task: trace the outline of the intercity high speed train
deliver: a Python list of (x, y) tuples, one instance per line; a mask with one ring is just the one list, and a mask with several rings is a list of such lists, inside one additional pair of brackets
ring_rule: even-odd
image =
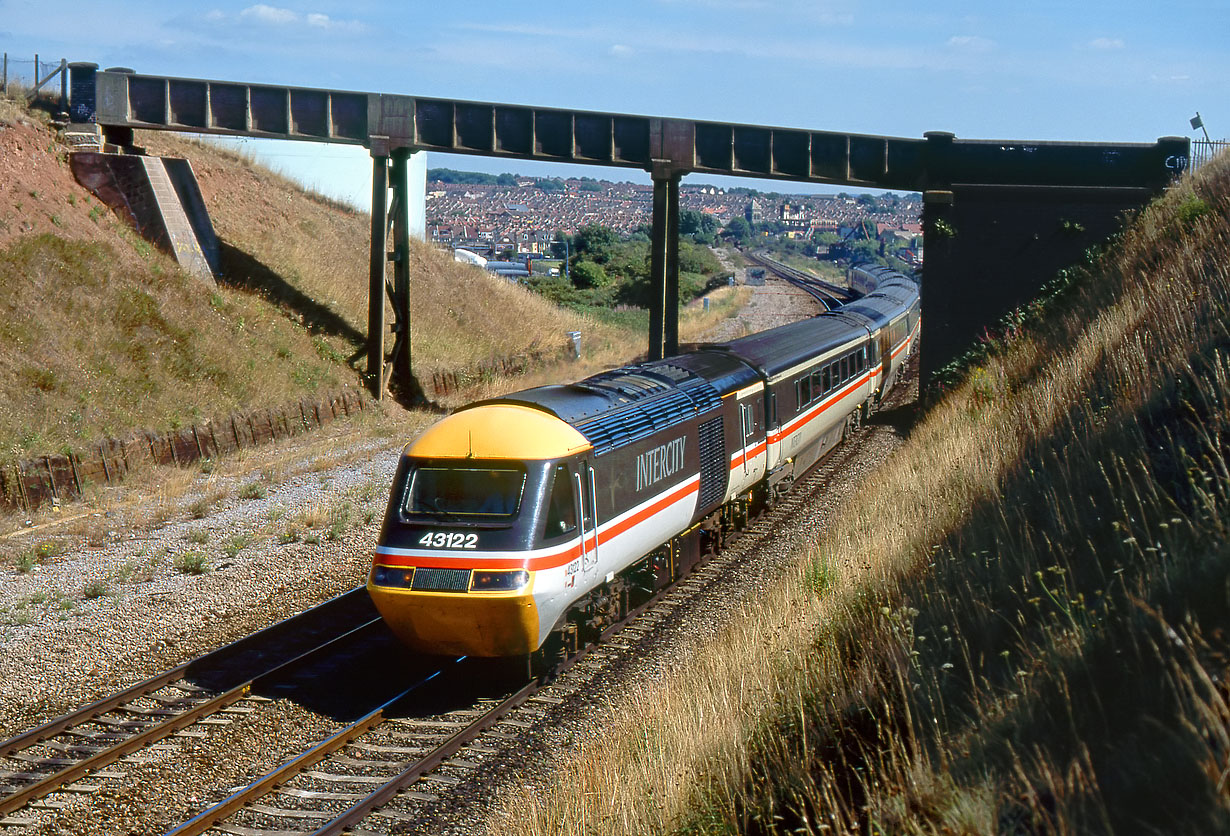
[(463, 407), (428, 429), (401, 452), (367, 587), (381, 615), (400, 639), (419, 651), (489, 657), (519, 656), (544, 649), (565, 655), (618, 619), (643, 595), (671, 582), (840, 442), (849, 427), (869, 414), (894, 384), (916, 338), (920, 322), (919, 289), (914, 280), (893, 271), (863, 269), (853, 278), (870, 292), (837, 310), (739, 339), (704, 345), (677, 356), (613, 369), (571, 384), (541, 386)]

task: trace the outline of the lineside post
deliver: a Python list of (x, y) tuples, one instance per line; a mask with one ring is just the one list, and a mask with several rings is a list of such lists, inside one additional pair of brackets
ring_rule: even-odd
[(394, 279), (389, 294), (394, 314), (393, 328), (395, 337), (390, 366), (390, 387), (411, 403), (422, 400), (422, 394), (413, 375), (411, 363), (411, 336), (409, 246), (409, 210), (408, 159), (411, 152), (403, 147), (392, 151), (390, 175), (393, 194), (392, 209), (393, 250), (389, 257), (393, 264)]
[(369, 388), (374, 398), (382, 400), (384, 388), (384, 344), (385, 282), (387, 242), (388, 160), (387, 140), (379, 143), (373, 138), (371, 151), (373, 160), (370, 255), (369, 270), (369, 312), (367, 356), (367, 374)]
[(678, 353), (678, 319), (679, 311), (678, 278), (679, 183), (681, 175), (664, 161), (656, 161), (653, 170), (653, 204), (650, 276), (651, 284), (648, 359), (655, 360)]

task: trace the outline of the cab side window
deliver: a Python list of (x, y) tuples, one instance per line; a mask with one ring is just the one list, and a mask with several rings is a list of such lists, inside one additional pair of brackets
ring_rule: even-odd
[(549, 499), (543, 535), (545, 539), (551, 539), (572, 531), (576, 528), (576, 505), (574, 483), (568, 468), (561, 466), (556, 466), (554, 476), (554, 480)]

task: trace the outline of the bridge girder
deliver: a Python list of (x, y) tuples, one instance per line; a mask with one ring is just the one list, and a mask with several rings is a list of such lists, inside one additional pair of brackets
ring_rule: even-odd
[[(934, 195), (967, 194), (987, 186), (1021, 195), (1067, 188), (1103, 190), (1124, 207), (1160, 191), (1187, 166), (1190, 144), (1186, 137), (1164, 137), (1153, 143), (1097, 143), (959, 139), (947, 132), (932, 132), (919, 139), (397, 95), (141, 75), (127, 71), (98, 71), (95, 64), (72, 64), (73, 120), (98, 122), (108, 134), (130, 140), (134, 128), (350, 144), (369, 148), (380, 187), (373, 192), (372, 293), (377, 294), (389, 260), (394, 262), (395, 281), (389, 286), (400, 341), (390, 370), (405, 391), (415, 387), (409, 372), (408, 273), (388, 253), (387, 189), (398, 195), (399, 168), (391, 184), (385, 177), (386, 165), (422, 150), (503, 158), (643, 169), (651, 173), (654, 185), (651, 273), (656, 287), (650, 311), (649, 357), (661, 357), (678, 349), (678, 189), (681, 176), (699, 173), (931, 193), (928, 212), (945, 204)], [(384, 391), (386, 364), (374, 354), (383, 351), (382, 299), (371, 303), (369, 370), (377, 397)]]

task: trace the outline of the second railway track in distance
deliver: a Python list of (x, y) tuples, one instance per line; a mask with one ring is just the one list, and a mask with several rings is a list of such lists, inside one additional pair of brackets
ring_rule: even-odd
[(802, 270), (787, 265), (760, 252), (745, 253), (748, 259), (772, 272), (780, 278), (803, 290), (813, 297), (827, 310), (848, 301), (851, 297), (849, 290), (825, 281), (819, 277)]

